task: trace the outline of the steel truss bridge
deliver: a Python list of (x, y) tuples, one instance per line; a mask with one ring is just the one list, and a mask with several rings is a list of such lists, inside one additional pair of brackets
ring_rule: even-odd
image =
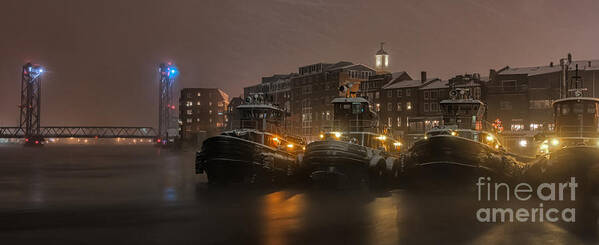
[(84, 126), (68, 127), (40, 127), (42, 75), (45, 71), (42, 66), (30, 63), (23, 65), (21, 73), (21, 97), (19, 123), (19, 127), (0, 127), (0, 138), (25, 138), (25, 142), (39, 144), (43, 142), (45, 138), (152, 138), (161, 144), (167, 144), (173, 135), (169, 136), (168, 131), (172, 117), (171, 115), (176, 108), (173, 99), (173, 85), (179, 70), (170, 62), (166, 64), (160, 64), (159, 70), (160, 74), (159, 89), (159, 95), (160, 99), (159, 108), (159, 125), (158, 130), (148, 127), (108, 127), (94, 126), (88, 127)]
[[(40, 127), (40, 132), (38, 136), (45, 138), (156, 138), (157, 136), (156, 131), (150, 127), (98, 127), (93, 126), (89, 127)], [(17, 127), (0, 127), (0, 138), (27, 138), (25, 129)]]

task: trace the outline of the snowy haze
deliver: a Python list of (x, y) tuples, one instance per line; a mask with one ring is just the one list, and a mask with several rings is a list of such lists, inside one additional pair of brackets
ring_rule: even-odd
[(415, 78), (425, 69), (430, 77), (448, 78), (455, 74), (478, 72), (485, 76), (492, 67), (547, 65), (571, 52), (575, 59), (599, 58), (598, 38), (599, 1), (487, 0), (469, 0), (321, 1), (313, 0), (244, 1), (207, 0), (169, 1), (146, 0), (42, 1), (3, 0), (0, 14), (0, 127), (17, 125), (20, 82), (20, 66), (27, 61), (43, 64), (49, 72), (44, 75), (42, 125), (124, 125), (155, 126), (157, 119), (157, 64), (164, 61), (174, 61), (181, 71), (177, 87), (221, 87), (232, 96), (240, 95), (243, 87), (260, 82), (260, 77), (280, 73), (298, 72), (296, 67), (314, 63), (344, 60), (371, 66), (380, 41), (385, 41), (392, 71), (407, 71)]

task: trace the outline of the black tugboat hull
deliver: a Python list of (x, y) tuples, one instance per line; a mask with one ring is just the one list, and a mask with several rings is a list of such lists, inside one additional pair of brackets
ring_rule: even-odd
[(407, 166), (404, 179), (406, 184), (414, 186), (439, 188), (444, 187), (465, 186), (464, 185), (473, 187), (479, 177), (490, 177), (495, 180), (500, 181), (515, 181), (522, 175), (523, 165), (510, 156), (478, 142), (463, 138), (454, 136), (433, 136), (428, 139), (417, 142), (410, 150), (406, 157), (405, 161)]
[(317, 141), (308, 145), (304, 158), (304, 164), (308, 169), (309, 175), (309, 179), (313, 185), (320, 187), (339, 188), (346, 188), (359, 187), (365, 185), (372, 185), (383, 180), (385, 172), (385, 164), (384, 159), (376, 155), (372, 149), (358, 145), (340, 141)]
[(572, 146), (565, 147), (538, 158), (526, 172), (527, 179), (536, 183), (558, 183), (569, 182), (571, 177), (575, 177), (579, 186), (578, 190), (582, 193), (591, 193), (596, 195), (599, 189), (599, 148), (588, 146)]
[(294, 172), (297, 168), (297, 162), (295, 156), (287, 152), (250, 141), (230, 136), (219, 135), (214, 137), (209, 138), (204, 141), (201, 152), (197, 153), (196, 160), (196, 173), (200, 174), (205, 172), (208, 178), (209, 183), (219, 184), (238, 183), (247, 183), (251, 184), (264, 183), (284, 183), (290, 181)]

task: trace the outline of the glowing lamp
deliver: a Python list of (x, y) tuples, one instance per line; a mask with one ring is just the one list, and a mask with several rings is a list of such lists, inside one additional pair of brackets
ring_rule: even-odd
[(287, 148), (291, 149), (295, 146), (293, 144), (289, 144), (288, 143)]
[(558, 146), (560, 142), (559, 141), (558, 139), (553, 139), (552, 138), (551, 143), (553, 146)]
[(526, 147), (528, 142), (526, 141), (528, 140), (523, 139), (519, 141), (519, 145), (522, 147)]

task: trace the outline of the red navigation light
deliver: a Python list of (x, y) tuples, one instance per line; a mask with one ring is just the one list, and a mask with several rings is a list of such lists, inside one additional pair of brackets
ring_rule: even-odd
[(160, 143), (161, 141), (161, 139), (157, 139), (157, 142)]
[(35, 144), (39, 144), (39, 140), (38, 142), (36, 139)]
[(27, 142), (29, 142), (29, 139), (27, 138), (24, 140)]
[(174, 111), (175, 107), (174, 105), (170, 107), (172, 108), (170, 109), (173, 109)]

